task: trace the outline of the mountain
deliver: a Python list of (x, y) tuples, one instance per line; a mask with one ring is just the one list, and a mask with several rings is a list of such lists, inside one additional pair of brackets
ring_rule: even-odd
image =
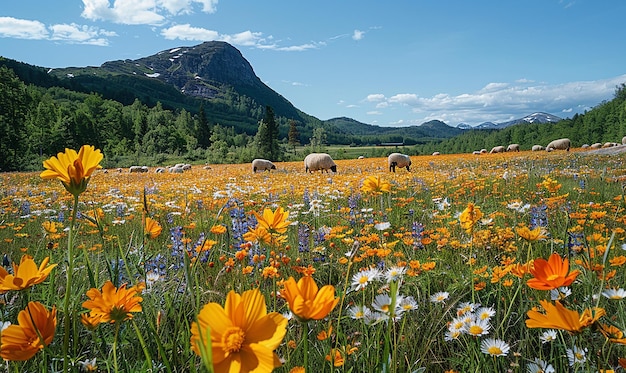
[(460, 123), (456, 128), (465, 129), (500, 129), (519, 124), (528, 123), (556, 123), (562, 120), (562, 118), (556, 116), (548, 113), (540, 112), (536, 112), (521, 118), (508, 121), (496, 123), (492, 122), (484, 122), (478, 125), (473, 127), (469, 125), (464, 123)]

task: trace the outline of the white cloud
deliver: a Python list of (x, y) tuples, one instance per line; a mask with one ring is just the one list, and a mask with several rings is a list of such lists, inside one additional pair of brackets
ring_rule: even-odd
[(352, 39), (357, 41), (363, 39), (365, 32), (363, 31), (358, 30), (354, 30), (352, 37)]
[(201, 4), (201, 12), (210, 13), (215, 13), (218, 0), (113, 0), (113, 4), (108, 0), (83, 0), (84, 8), (81, 16), (90, 20), (99, 20), (112, 22), (121, 24), (136, 25), (146, 24), (151, 25), (160, 25), (165, 23), (168, 17), (184, 14), (190, 14), (194, 12), (194, 4)]
[(48, 39), (49, 33), (44, 24), (38, 21), (27, 20), (10, 17), (0, 17), (0, 37), (5, 37), (23, 39)]
[(581, 112), (609, 98), (614, 94), (616, 87), (626, 82), (626, 74), (608, 79), (592, 81), (580, 81), (557, 84), (540, 83), (536, 84), (531, 80), (521, 80), (511, 83), (501, 82), (488, 84), (475, 92), (452, 95), (445, 93), (440, 93), (430, 97), (420, 97), (416, 94), (410, 93), (397, 94), (389, 97), (379, 94), (368, 95), (364, 101), (374, 104), (374, 109), (383, 109), (386, 103), (391, 109), (395, 106), (410, 107), (414, 116), (419, 115), (418, 123), (433, 119), (442, 120), (449, 124), (454, 125), (461, 122), (477, 124), (487, 121), (500, 122), (515, 118), (519, 118), (534, 112), (540, 111), (557, 114), (562, 113)]
[(108, 37), (117, 36), (116, 32), (107, 31), (90, 26), (78, 25), (74, 23), (70, 24), (58, 24), (47, 26), (41, 22), (37, 21), (18, 19), (10, 17), (0, 17), (0, 37), (7, 37), (21, 39), (50, 40), (57, 41), (61, 41), (69, 43), (105, 46), (109, 44)]
[(103, 31), (94, 27), (86, 26), (81, 26), (73, 23), (71, 24), (60, 24), (49, 26), (52, 33), (50, 40), (56, 40), (65, 41), (71, 43), (86, 44), (104, 46), (108, 45), (108, 39), (104, 37), (117, 36), (114, 32)]

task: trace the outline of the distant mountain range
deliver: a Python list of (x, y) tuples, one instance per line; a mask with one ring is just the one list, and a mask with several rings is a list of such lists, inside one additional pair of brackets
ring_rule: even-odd
[(465, 129), (500, 129), (508, 127), (514, 125), (526, 123), (554, 123), (558, 122), (563, 119), (556, 116), (548, 113), (540, 112), (536, 112), (521, 118), (499, 123), (488, 122), (484, 122), (478, 125), (474, 126), (469, 125), (465, 123), (458, 124), (456, 128)]
[(465, 129), (501, 129), (519, 123), (542, 123), (558, 121), (562, 119), (548, 113), (534, 113), (521, 119), (500, 123), (486, 122), (474, 127), (464, 124), (454, 127), (436, 119), (417, 126), (401, 127), (384, 127), (363, 123), (344, 117), (322, 121), (297, 109), (288, 100), (265, 84), (256, 76), (251, 65), (236, 48), (225, 42), (212, 41), (193, 46), (172, 48), (141, 59), (109, 61), (98, 67), (72, 67), (53, 69), (32, 66), (10, 60), (0, 58), (0, 64), (13, 68), (25, 83), (49, 87), (60, 86), (81, 92), (93, 92), (129, 106), (136, 100), (153, 107), (158, 101), (166, 108), (177, 110), (183, 109), (196, 114), (202, 105), (209, 120), (215, 123), (233, 127), (239, 132), (254, 134), (263, 115), (265, 106), (271, 106), (276, 116), (280, 118), (281, 136), (287, 137), (288, 120), (295, 120), (300, 126), (300, 141), (308, 141), (315, 127), (324, 126), (328, 135), (328, 142), (340, 144), (394, 142), (400, 142), (408, 145), (457, 136)]

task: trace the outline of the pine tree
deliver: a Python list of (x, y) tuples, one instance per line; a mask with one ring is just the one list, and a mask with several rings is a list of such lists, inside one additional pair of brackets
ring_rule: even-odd
[(295, 155), (296, 152), (296, 145), (300, 145), (299, 136), (299, 132), (297, 128), (297, 123), (294, 119), (289, 121), (288, 143), (288, 144), (293, 147), (293, 151)]
[(255, 138), (255, 142), (257, 149), (257, 157), (267, 159), (273, 161), (282, 160), (283, 157), (282, 150), (279, 143), (279, 131), (278, 124), (275, 119), (273, 110), (270, 106), (266, 106), (266, 112), (263, 121), (259, 123), (259, 126)]

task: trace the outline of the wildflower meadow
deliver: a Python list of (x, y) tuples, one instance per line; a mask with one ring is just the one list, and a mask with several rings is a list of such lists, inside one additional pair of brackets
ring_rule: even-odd
[(67, 150), (45, 161), (39, 173), (0, 173), (0, 290), (2, 371), (11, 372), (310, 372), (618, 372), (626, 370), (626, 199), (626, 155), (592, 155), (582, 150), (471, 155), (413, 156), (410, 170), (389, 171), (385, 157), (336, 161), (338, 173), (305, 173), (302, 162), (276, 163), (276, 171), (253, 173), (249, 164), (196, 166), (183, 173), (131, 173), (99, 166), (106, 155), (90, 145)]

